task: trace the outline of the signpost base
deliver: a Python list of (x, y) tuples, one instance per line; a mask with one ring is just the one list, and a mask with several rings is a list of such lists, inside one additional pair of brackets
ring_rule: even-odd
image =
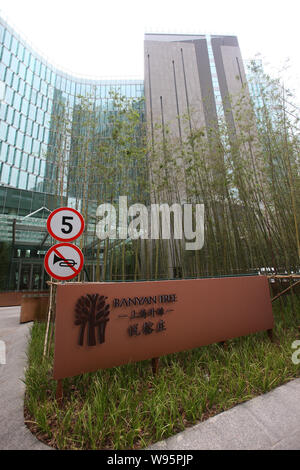
[(273, 329), (268, 329), (267, 332), (269, 338), (272, 343), (275, 343), (275, 341)]
[(159, 358), (152, 358), (151, 363), (152, 361), (152, 367), (153, 375), (156, 375), (158, 370), (159, 362)]
[(56, 399), (60, 404), (62, 403), (63, 395), (63, 381), (64, 380), (60, 379), (58, 380), (57, 381), (56, 395)]

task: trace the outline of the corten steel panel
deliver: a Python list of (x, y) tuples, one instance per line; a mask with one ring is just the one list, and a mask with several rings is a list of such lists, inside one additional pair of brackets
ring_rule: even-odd
[(22, 292), (18, 292), (20, 291), (16, 292), (1, 292), (0, 295), (0, 307), (17, 306), (21, 304), (22, 294)]
[(47, 291), (2, 291), (4, 292), (0, 292), (0, 307), (17, 306), (21, 305), (22, 297), (28, 295), (32, 294), (35, 295), (39, 293), (42, 294), (47, 294), (49, 295)]
[[(273, 328), (274, 322), (267, 278), (262, 276), (249, 277), (166, 281), (157, 281), (122, 283), (69, 283), (57, 286), (55, 343), (54, 380), (132, 362), (148, 359), (213, 343)], [(75, 307), (79, 297), (97, 293), (107, 297), (106, 302), (110, 309), (105, 334), (105, 342), (100, 344), (96, 333), (97, 344), (89, 347), (86, 327), (82, 346), (79, 345), (80, 326), (75, 325)], [(113, 305), (113, 299), (141, 297), (156, 296), (157, 303), (118, 308)], [(165, 309), (165, 314), (152, 317), (129, 319), (133, 310), (139, 313), (144, 307), (147, 312), (152, 308), (156, 310), (162, 307)], [(164, 320), (166, 329), (159, 332), (155, 331), (147, 335), (141, 332), (143, 323), (151, 320), (154, 329), (160, 320)], [(159, 296), (176, 294), (177, 302), (159, 303)], [(129, 336), (128, 327), (138, 324), (139, 336)]]
[(47, 321), (47, 316), (49, 305), (49, 293), (44, 294), (31, 294), (23, 295), (21, 303), (20, 323), (23, 323), (33, 321)]

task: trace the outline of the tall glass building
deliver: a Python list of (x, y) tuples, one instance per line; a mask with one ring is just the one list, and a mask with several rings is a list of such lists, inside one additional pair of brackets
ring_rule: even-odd
[[(0, 17), (0, 209), (1, 224), (0, 229), (0, 257), (2, 261), (0, 272), (0, 289), (40, 289), (45, 287), (45, 273), (43, 267), (43, 255), (50, 245), (50, 239), (47, 235), (45, 221), (50, 211), (62, 204), (72, 206), (79, 190), (77, 182), (71, 176), (77, 164), (76, 142), (80, 137), (80, 130), (82, 126), (82, 115), (77, 112), (86, 96), (92, 102), (93, 112), (98, 121), (96, 132), (97, 138), (107, 136), (107, 117), (113, 110), (113, 91), (129, 98), (141, 98), (144, 94), (144, 85), (142, 80), (94, 80), (80, 79), (66, 74), (56, 69), (29, 47), (15, 31)], [(68, 137), (63, 139), (60, 133), (63, 117), (68, 116)], [(56, 195), (58, 180), (62, 186), (59, 202)], [(63, 170), (58, 165), (60, 151), (64, 157)], [(142, 100), (138, 109), (142, 118), (144, 114)]]

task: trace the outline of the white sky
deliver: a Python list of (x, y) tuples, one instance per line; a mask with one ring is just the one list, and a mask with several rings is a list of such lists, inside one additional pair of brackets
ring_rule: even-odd
[(289, 58), (289, 70), (284, 74), (285, 85), (295, 90), (300, 102), (300, 49), (299, 44), (300, 0), (156, 0), (0, 0), (0, 12), (14, 27), (55, 65), (75, 75), (118, 78), (143, 77), (143, 32), (164, 32), (233, 34), (238, 37), (243, 59), (253, 58), (258, 52), (274, 70), (280, 69)]

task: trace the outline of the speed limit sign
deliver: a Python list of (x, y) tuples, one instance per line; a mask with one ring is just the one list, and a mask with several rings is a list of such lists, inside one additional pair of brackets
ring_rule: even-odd
[(47, 229), (50, 235), (57, 240), (60, 241), (70, 242), (78, 238), (82, 233), (84, 229), (84, 220), (81, 214), (76, 210), (72, 208), (67, 207), (63, 207), (55, 210), (51, 213), (47, 220)]

